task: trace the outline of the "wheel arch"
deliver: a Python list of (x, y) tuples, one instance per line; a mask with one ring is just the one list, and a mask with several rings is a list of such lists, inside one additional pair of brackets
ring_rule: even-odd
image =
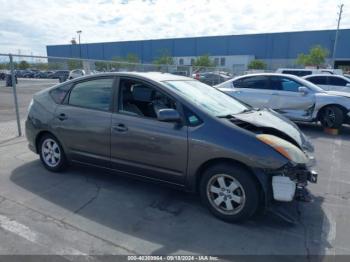
[(268, 194), (269, 189), (268, 188), (268, 182), (267, 175), (263, 176), (263, 174), (258, 174), (255, 170), (243, 163), (234, 159), (228, 158), (216, 158), (205, 161), (197, 170), (195, 176), (195, 191), (199, 193), (199, 188), (201, 179), (203, 174), (206, 169), (212, 166), (220, 164), (228, 164), (234, 166), (238, 166), (243, 169), (250, 173), (257, 185), (259, 192), (261, 203), (262, 205), (266, 207), (267, 206)]
[(344, 114), (344, 118), (347, 115), (348, 111), (345, 107), (339, 104), (332, 103), (330, 104), (324, 105), (319, 109), (317, 113), (316, 120), (320, 120), (321, 115), (324, 109), (327, 107), (333, 106), (338, 108), (342, 110)]

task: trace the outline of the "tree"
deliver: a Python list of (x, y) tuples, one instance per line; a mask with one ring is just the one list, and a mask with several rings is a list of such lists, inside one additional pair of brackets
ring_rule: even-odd
[(255, 59), (251, 61), (250, 62), (248, 65), (248, 69), (255, 69), (262, 70), (266, 69), (267, 66), (265, 62), (261, 60)]
[(153, 61), (154, 64), (161, 65), (172, 65), (174, 64), (174, 60), (172, 56), (170, 55), (169, 51), (165, 49), (166, 50), (162, 50), (160, 55)]
[(132, 63), (139, 63), (140, 61), (139, 57), (135, 54), (131, 53), (128, 53), (126, 57), (125, 58), (125, 62)]
[(316, 66), (318, 67), (324, 65), (325, 63), (326, 58), (329, 54), (329, 53), (328, 49), (324, 48), (320, 45), (316, 45), (310, 49), (308, 54), (301, 53), (298, 55), (296, 63), (300, 65), (307, 66)]
[(29, 63), (23, 60), (19, 62), (21, 63), (18, 64), (18, 68), (23, 70), (29, 68), (30, 67)]
[(214, 64), (209, 57), (209, 55), (207, 54), (205, 55), (203, 55), (195, 59), (195, 62), (194, 60), (193, 66), (200, 67), (212, 67), (216, 66)]
[(78, 60), (68, 60), (68, 66), (69, 70), (80, 69), (82, 68), (82, 61)]

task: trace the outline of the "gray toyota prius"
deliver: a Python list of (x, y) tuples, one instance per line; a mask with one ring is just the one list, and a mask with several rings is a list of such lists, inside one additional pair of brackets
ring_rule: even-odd
[(317, 173), (311, 169), (315, 161), (311, 155), (312, 146), (297, 126), (274, 111), (266, 109), (254, 109), (216, 89), (190, 78), (162, 73), (119, 73), (98, 74), (79, 78), (59, 84), (35, 94), (31, 102), (26, 123), (26, 134), (30, 149), (39, 155), (44, 167), (53, 172), (63, 171), (69, 164), (75, 163), (108, 169), (130, 176), (162, 182), (182, 188), (187, 191), (196, 191), (212, 213), (221, 219), (232, 222), (245, 220), (250, 217), (259, 209), (266, 209), (278, 202), (289, 202), (300, 197), (306, 190), (308, 182), (317, 182)]

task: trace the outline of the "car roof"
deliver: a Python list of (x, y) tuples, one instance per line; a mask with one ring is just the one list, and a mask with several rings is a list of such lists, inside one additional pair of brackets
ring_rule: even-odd
[(233, 78), (235, 79), (233, 80), (242, 78), (246, 77), (259, 76), (280, 76), (284, 77), (286, 76), (294, 78), (298, 78), (300, 77), (290, 74), (274, 73), (254, 73), (252, 74), (248, 74), (236, 77), (237, 78)]
[(344, 76), (340, 75), (332, 74), (322, 73), (324, 74), (320, 73), (322, 74), (314, 74), (301, 77), (303, 78), (307, 79), (305, 78), (316, 77), (337, 77), (344, 78)]
[(85, 79), (94, 78), (97, 76), (117, 76), (132, 77), (136, 77), (140, 78), (149, 79), (157, 82), (168, 81), (190, 80), (194, 80), (193, 78), (185, 77), (180, 75), (176, 75), (168, 73), (154, 72), (101, 72), (103, 73), (99, 73), (90, 75), (88, 75), (75, 79), (81, 79), (79, 80)]

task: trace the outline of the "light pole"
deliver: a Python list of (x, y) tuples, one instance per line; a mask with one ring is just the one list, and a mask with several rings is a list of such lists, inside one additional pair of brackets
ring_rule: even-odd
[(340, 23), (342, 16), (342, 15), (344, 4), (341, 4), (339, 7), (338, 19), (337, 24), (337, 28), (335, 38), (333, 49), (332, 60), (333, 69), (335, 66), (335, 58), (337, 46), (338, 38)]
[(77, 32), (78, 36), (79, 50), (79, 56), (81, 59), (81, 36), (82, 30), (78, 30)]

